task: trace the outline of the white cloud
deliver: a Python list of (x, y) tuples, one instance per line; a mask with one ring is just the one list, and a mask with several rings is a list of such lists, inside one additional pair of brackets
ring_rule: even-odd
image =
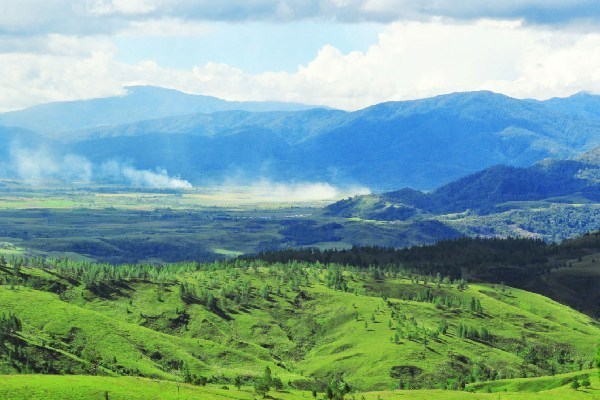
[(26, 147), (14, 142), (11, 146), (9, 168), (15, 176), (30, 184), (47, 184), (50, 180), (54, 180), (67, 183), (86, 183), (95, 181), (126, 184), (132, 187), (167, 189), (192, 189), (191, 183), (178, 177), (169, 176), (168, 171), (157, 167), (154, 171), (137, 169), (129, 165), (114, 161), (108, 161), (98, 165), (93, 165), (87, 158), (74, 154), (60, 154), (58, 150), (43, 146), (33, 147)]
[(240, 100), (249, 99), (260, 100), (275, 99), (320, 104), (348, 109), (360, 108), (382, 101), (418, 98), (457, 91), (484, 90), (498, 91), (516, 97), (544, 98), (569, 95), (582, 90), (600, 92), (600, 34), (544, 29), (523, 25), (517, 21), (495, 21), (485, 20), (472, 24), (457, 24), (438, 19), (430, 22), (393, 23), (379, 38), (379, 42), (364, 52), (352, 52), (344, 54), (332, 46), (324, 46), (313, 60), (292, 73), (272, 72), (255, 75), (246, 74), (240, 69), (220, 64), (208, 64), (194, 70), (203, 92), (217, 96)]
[(150, 20), (169, 19), (200, 22), (215, 21), (235, 22), (244, 21), (263, 21), (276, 22), (314, 20), (352, 22), (382, 22), (387, 23), (395, 21), (427, 20), (432, 17), (444, 17), (459, 20), (475, 20), (483, 18), (504, 19), (521, 19), (529, 23), (562, 25), (587, 22), (587, 29), (597, 29), (597, 22), (600, 18), (600, 8), (595, 0), (517, 0), (503, 1), (457, 0), (261, 0), (46, 0), (2, 0), (0, 7), (0, 32), (28, 36), (35, 34), (44, 35), (50, 33), (84, 35), (120, 32), (132, 23), (145, 23)]
[(274, 71), (251, 75), (239, 68), (219, 63), (209, 63), (186, 71), (166, 68), (151, 60), (130, 64), (115, 61), (115, 50), (108, 38), (96, 37), (82, 38), (64, 35), (48, 35), (43, 46), (37, 41), (35, 52), (17, 50), (0, 54), (0, 110), (8, 110), (48, 101), (99, 97), (123, 94), (123, 86), (141, 84), (169, 87), (187, 92), (211, 95), (231, 100), (280, 100), (318, 104), (347, 109), (356, 109), (383, 101), (419, 98), (456, 91), (490, 90), (516, 97), (545, 98), (568, 95), (583, 90), (600, 93), (600, 33), (550, 29), (527, 25), (517, 21), (498, 21), (482, 20), (475, 23), (458, 23), (437, 19), (427, 22), (397, 23), (390, 25), (379, 36), (379, 40), (365, 51), (344, 53), (330, 45), (323, 46), (314, 59), (292, 72)]
[(154, 4), (147, 0), (94, 0), (88, 3), (88, 8), (89, 12), (95, 15), (126, 14), (146, 14), (155, 10), (156, 8)]
[(156, 36), (163, 37), (167, 36), (178, 37), (193, 37), (204, 36), (212, 32), (213, 28), (209, 25), (205, 23), (196, 21), (190, 21), (173, 18), (162, 18), (160, 19), (151, 19), (140, 21), (134, 21), (127, 27), (117, 33), (120, 35), (143, 36)]

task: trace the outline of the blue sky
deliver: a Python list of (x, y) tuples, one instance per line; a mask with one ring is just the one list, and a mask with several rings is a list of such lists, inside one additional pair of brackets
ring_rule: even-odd
[(113, 40), (117, 48), (116, 60), (130, 63), (134, 63), (144, 60), (153, 59), (168, 68), (188, 69), (211, 62), (223, 63), (243, 69), (251, 74), (275, 70), (291, 72), (315, 57), (323, 45), (330, 44), (344, 52), (357, 51), (366, 51), (370, 45), (377, 43), (378, 34), (385, 28), (384, 24), (372, 22), (359, 24), (335, 23), (320, 21), (294, 21), (285, 23), (252, 21), (243, 23), (221, 22), (207, 24), (206, 33), (193, 36), (117, 36)]
[(600, 8), (597, 0), (513, 0), (507, 1), (449, 0), (242, 0), (2, 0), (0, 6), (0, 111), (9, 111), (45, 102), (122, 95), (129, 85), (154, 85), (234, 100), (276, 100), (319, 104), (351, 110), (384, 101), (420, 98), (456, 91), (490, 90), (521, 98), (545, 98), (570, 95), (582, 90), (600, 93)]

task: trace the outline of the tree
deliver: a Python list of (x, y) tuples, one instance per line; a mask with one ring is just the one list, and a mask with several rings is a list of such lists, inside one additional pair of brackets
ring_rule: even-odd
[(578, 390), (580, 386), (580, 384), (578, 380), (576, 379), (574, 379), (571, 384), (571, 388), (575, 390)]
[(588, 378), (587, 376), (583, 378), (581, 382), (581, 386), (585, 388), (589, 388), (591, 385), (591, 381), (590, 383), (589, 376)]
[(264, 371), (263, 378), (269, 385), (272, 383), (272, 375), (270, 367), (266, 366)]
[(275, 391), (281, 391), (283, 388), (284, 387), (283, 382), (280, 378), (276, 377), (272, 378), (272, 385)]
[[(600, 369), (600, 344), (598, 345), (597, 345), (594, 362), (595, 367), (599, 369)], [(600, 374), (600, 371), (599, 372)]]
[(438, 332), (441, 334), (446, 334), (448, 329), (448, 325), (446, 319), (444, 318), (443, 317), (438, 327)]
[(334, 393), (330, 386), (326, 387), (325, 397), (329, 400), (332, 400), (334, 397)]
[(264, 398), (266, 398), (268, 393), (270, 389), (269, 385), (263, 380), (265, 379), (260, 379), (256, 381), (255, 380), (254, 387), (256, 393)]
[(234, 384), (237, 389), (240, 390), (243, 384), (243, 380), (239, 375), (234, 378)]
[(254, 388), (257, 394), (262, 396), (262, 397), (266, 398), (273, 382), (272, 374), (271, 373), (271, 369), (267, 366), (265, 369), (262, 377), (255, 381)]

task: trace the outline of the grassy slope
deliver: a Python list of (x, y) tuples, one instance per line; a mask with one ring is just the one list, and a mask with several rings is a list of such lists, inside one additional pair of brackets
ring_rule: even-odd
[[(142, 378), (121, 377), (117, 378), (88, 376), (12, 375), (0, 377), (0, 398), (14, 400), (104, 400), (104, 394), (108, 391), (110, 400), (176, 400), (207, 398), (216, 400), (235, 399), (255, 399), (254, 393), (250, 387), (242, 387), (240, 391), (232, 387), (225, 389), (219, 386), (196, 387), (189, 385), (165, 381), (159, 381)], [(595, 399), (600, 392), (600, 383), (596, 375), (592, 374), (590, 389), (581, 389), (576, 391), (565, 385), (546, 390), (543, 385), (537, 385), (538, 381), (547, 380), (546, 378), (527, 379), (528, 387), (542, 387), (539, 392), (512, 393), (511, 389), (517, 380), (497, 383), (505, 383), (497, 393), (474, 393), (433, 390), (367, 392), (354, 394), (355, 398), (390, 400), (395, 399), (427, 400), (434, 399), (446, 400), (511, 399), (517, 400), (540, 399), (558, 400), (581, 399)], [(312, 399), (310, 392), (292, 390), (280, 392), (271, 391), (270, 396), (275, 399), (288, 400)], [(555, 376), (553, 380), (569, 379), (569, 376)], [(504, 391), (505, 386), (509, 391)]]
[[(10, 310), (25, 321), (28, 338), (36, 338), (32, 341), (39, 343), (44, 338), (61, 338), (64, 343), (72, 331), (76, 331), (73, 339), (75, 343), (73, 347), (82, 347), (81, 356), (88, 359), (92, 356), (97, 356), (107, 365), (116, 356), (117, 364), (144, 376), (155, 377), (163, 379), (178, 379), (179, 377), (169, 372), (155, 360), (150, 357), (156, 350), (174, 360), (182, 360), (191, 370), (216, 373), (213, 366), (221, 364), (219, 357), (227, 355), (229, 361), (245, 364), (245, 371), (238, 371), (235, 367), (236, 372), (252, 372), (257, 367), (269, 365), (264, 359), (269, 359), (265, 351), (254, 353), (238, 351), (216, 341), (166, 334), (132, 323), (123, 322), (105, 315), (100, 312), (89, 310), (61, 301), (57, 295), (24, 288), (13, 290), (4, 290), (0, 287), (0, 303), (3, 309)], [(64, 347), (62, 343), (57, 348)]]
[[(594, 347), (600, 332), (591, 319), (544, 297), (514, 289), (508, 292), (486, 285), (473, 285), (460, 295), (479, 297), (487, 317), (480, 318), (468, 312), (462, 312), (457, 315), (454, 311), (440, 310), (433, 305), (411, 301), (392, 301), (403, 312), (416, 318), (419, 324), (434, 330), (442, 316), (446, 318), (450, 326), (449, 335), (443, 335), (439, 341), (430, 341), (427, 346), (413, 341), (405, 340), (398, 346), (389, 342), (393, 331), (386, 326), (390, 316), (381, 299), (374, 297), (361, 297), (359, 301), (351, 295), (339, 292), (324, 293), (321, 307), (331, 309), (335, 315), (336, 329), (327, 329), (330, 333), (325, 336), (323, 345), (316, 347), (300, 365), (306, 368), (305, 372), (318, 375), (333, 368), (355, 377), (354, 383), (361, 387), (382, 388), (385, 381), (390, 385), (396, 384), (389, 377), (389, 370), (396, 365), (414, 365), (430, 372), (435, 365), (441, 365), (448, 360), (448, 354), (454, 352), (465, 356), (474, 361), (484, 360), (490, 365), (507, 373), (513, 373), (522, 360), (516, 355), (477, 341), (459, 339), (454, 332), (459, 321), (471, 326), (486, 327), (505, 340), (520, 341), (522, 332), (528, 340), (549, 340), (556, 343), (569, 343), (575, 347), (578, 354), (583, 356)], [(364, 316), (357, 321), (351, 318), (348, 305), (351, 301), (356, 304), (359, 315)], [(410, 286), (406, 281), (387, 282), (398, 291), (409, 290)], [(365, 328), (363, 320), (374, 313), (376, 321)]]
[[(589, 378), (591, 382), (598, 382), (597, 371), (593, 370), (585, 370), (564, 374), (534, 378), (521, 378), (475, 383), (468, 386), (469, 390), (477, 392), (543, 392), (552, 391), (561, 388), (570, 388), (570, 383), (576, 378), (579, 382), (584, 378)], [(597, 385), (595, 384), (588, 389), (598, 391)]]
[[(282, 283), (282, 271), (253, 268), (192, 273), (179, 278), (202, 288), (210, 288), (218, 295), (220, 287), (235, 281), (251, 282), (256, 290), (266, 284), (282, 287), (282, 296), (273, 295), (267, 300), (255, 294), (249, 306), (240, 308), (230, 305), (226, 310), (231, 320), (225, 319), (199, 304), (183, 304), (175, 284), (167, 284), (163, 293), (158, 297), (159, 285), (148, 282), (132, 282), (107, 298), (99, 298), (77, 286), (72, 287), (60, 297), (56, 294), (20, 287), (0, 286), (0, 309), (15, 312), (24, 322), (23, 338), (31, 344), (60, 350), (84, 364), (92, 357), (97, 357), (108, 375), (120, 369), (144, 376), (175, 380), (181, 379), (181, 366), (173, 363), (182, 361), (192, 372), (206, 376), (257, 376), (268, 365), (285, 383), (315, 377), (327, 381), (340, 372), (352, 387), (363, 390), (386, 390), (396, 388), (398, 380), (389, 376), (393, 366), (415, 366), (435, 380), (445, 383), (444, 369), (449, 366), (451, 354), (459, 355), (474, 363), (482, 361), (505, 377), (517, 376), (524, 361), (514, 348), (520, 342), (570, 345), (575, 358), (588, 362), (600, 333), (598, 326), (589, 318), (544, 297), (515, 289), (504, 290), (490, 285), (473, 285), (461, 292), (454, 286), (443, 285), (439, 289), (430, 284), (431, 289), (455, 297), (480, 299), (485, 315), (480, 315), (464, 310), (450, 309), (423, 302), (399, 300), (401, 294), (425, 289), (422, 283), (416, 285), (405, 279), (372, 280), (370, 276), (354, 273), (346, 275), (350, 286), (356, 293), (335, 291), (320, 283), (324, 273), (320, 270), (310, 269), (311, 284), (301, 286), (307, 297), (299, 303), (293, 302), (298, 293)], [(398, 345), (391, 342), (398, 321), (391, 321), (392, 310), (408, 319), (415, 318), (418, 327), (435, 330), (442, 318), (448, 320), (448, 333), (425, 344), (418, 340), (402, 339)], [(459, 323), (488, 328), (499, 341), (493, 345), (479, 341), (459, 338), (455, 332)], [(23, 269), (24, 273), (52, 279), (51, 275), (41, 270)], [(189, 318), (186, 325), (172, 325), (184, 309)], [(528, 375), (544, 373), (534, 365), (527, 365)], [(381, 298), (382, 293), (390, 297), (389, 305)]]

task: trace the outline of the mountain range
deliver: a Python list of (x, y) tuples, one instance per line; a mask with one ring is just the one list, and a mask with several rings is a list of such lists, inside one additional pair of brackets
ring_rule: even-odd
[[(231, 178), (248, 181), (264, 178), (276, 181), (317, 181), (340, 185), (361, 185), (379, 191), (408, 187), (429, 190), (488, 167), (501, 164), (513, 167), (526, 167), (547, 158), (572, 158), (600, 144), (600, 97), (583, 93), (566, 98), (543, 101), (521, 100), (490, 92), (455, 93), (421, 100), (384, 103), (353, 112), (283, 103), (239, 103), (152, 87), (132, 87), (125, 96), (91, 100), (47, 104), (0, 115), (0, 124), (4, 125), (3, 146), (10, 149), (15, 137), (42, 135), (40, 140), (22, 140), (20, 145), (30, 147), (41, 141), (59, 153), (69, 152), (97, 164), (113, 160), (126, 163), (138, 169), (163, 169), (194, 184), (216, 183)], [(10, 165), (10, 151), (0, 155)]]

